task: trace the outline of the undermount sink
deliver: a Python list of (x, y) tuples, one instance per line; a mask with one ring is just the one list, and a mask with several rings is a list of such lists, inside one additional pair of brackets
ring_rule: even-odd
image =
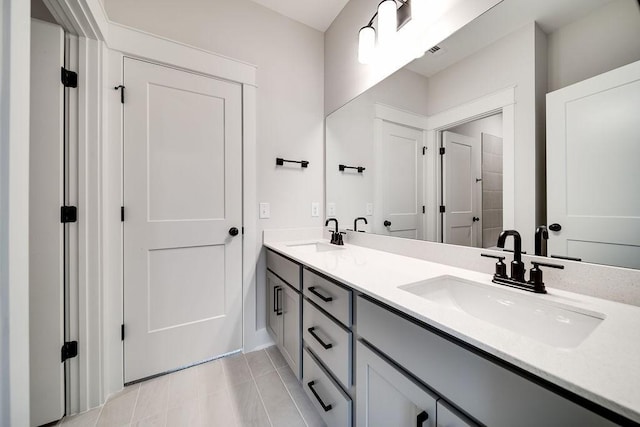
[(286, 246), (292, 248), (306, 252), (325, 252), (339, 250), (343, 250), (344, 247), (339, 246), (321, 242), (317, 242), (313, 243), (295, 244), (289, 245)]
[(575, 348), (589, 336), (605, 318), (604, 314), (584, 310), (566, 305), (541, 301), (537, 295), (522, 295), (513, 291), (505, 290), (455, 277), (446, 275), (424, 281), (401, 286), (400, 289), (454, 310), (464, 313), (497, 326), (557, 348)]

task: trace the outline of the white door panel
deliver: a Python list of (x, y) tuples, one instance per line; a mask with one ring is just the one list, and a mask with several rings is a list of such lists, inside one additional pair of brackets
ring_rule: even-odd
[(60, 79), (60, 72), (64, 57), (64, 33), (60, 26), (36, 20), (31, 20), (31, 96), (30, 109), (29, 258), (30, 280), (29, 286), (30, 308), (30, 389), (31, 425), (42, 425), (60, 419), (64, 414), (64, 365), (61, 361), (61, 349), (64, 342), (64, 227), (60, 220), (60, 208), (63, 204), (64, 171), (63, 167), (64, 109), (63, 86)]
[[(375, 231), (398, 237), (423, 238), (422, 226), (423, 182), (422, 152), (423, 142), (423, 134), (421, 130), (390, 122), (382, 121), (380, 143), (381, 162), (377, 162), (382, 169), (378, 172), (377, 178), (382, 189), (382, 199), (374, 204), (381, 206), (381, 224), (374, 224)], [(390, 222), (390, 226), (384, 226), (384, 221)]]
[(638, 194), (640, 147), (640, 128), (637, 124), (637, 113), (640, 109), (640, 61), (551, 93), (547, 97), (547, 121), (548, 125), (547, 148), (547, 183), (548, 224), (561, 224), (561, 231), (550, 233), (547, 253), (580, 258), (586, 261), (635, 268), (640, 268), (640, 198)]
[(127, 58), (124, 64), (125, 85), (127, 93), (124, 109), (124, 196), (125, 216), (124, 235), (125, 383), (203, 361), (242, 348), (241, 235), (234, 237), (229, 234), (230, 227), (241, 228), (241, 91), (240, 85)]
[(475, 178), (481, 177), (481, 155), (480, 140), (448, 131), (443, 133), (443, 145), (445, 152), (443, 159), (443, 192), (442, 199), (445, 210), (443, 217), (443, 243), (470, 246), (480, 246), (481, 227), (478, 221), (473, 221), (474, 217), (479, 218), (481, 209), (481, 182)]

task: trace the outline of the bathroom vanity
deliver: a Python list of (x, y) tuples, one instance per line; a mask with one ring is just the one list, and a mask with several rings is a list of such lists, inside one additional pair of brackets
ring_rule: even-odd
[(264, 241), (267, 249), (268, 316), (269, 330), (321, 416), (329, 426), (417, 425), (422, 426), (498, 426), (637, 425), (640, 421), (640, 371), (639, 308), (555, 289), (551, 283), (545, 296), (492, 284), (490, 275), (350, 244), (338, 247), (323, 240), (303, 241)]

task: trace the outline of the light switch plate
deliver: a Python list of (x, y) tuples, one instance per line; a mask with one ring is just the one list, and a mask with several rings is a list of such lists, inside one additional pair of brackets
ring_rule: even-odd
[(330, 217), (334, 217), (336, 214), (336, 207), (335, 203), (328, 203), (327, 206), (327, 216)]
[(259, 206), (259, 218), (262, 219), (266, 219), (270, 218), (270, 204), (268, 203), (260, 203)]
[(367, 203), (366, 206), (366, 215), (368, 216), (372, 216), (373, 214), (373, 203)]
[(318, 202), (312, 202), (311, 205), (311, 216), (314, 217), (319, 217), (319, 210), (320, 206)]

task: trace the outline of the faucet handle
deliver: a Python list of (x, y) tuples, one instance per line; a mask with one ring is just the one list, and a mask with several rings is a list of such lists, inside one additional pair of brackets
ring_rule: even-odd
[(532, 261), (533, 268), (530, 271), (530, 276), (529, 283), (534, 286), (534, 291), (538, 293), (546, 293), (545, 286), (543, 280), (543, 271), (538, 267), (544, 267), (560, 269), (564, 269), (563, 265)]
[(505, 278), (507, 277), (506, 266), (503, 261), (503, 260), (507, 257), (481, 253), (483, 254), (480, 256), (489, 258), (498, 259), (498, 261), (495, 266), (495, 272), (494, 276), (497, 277)]
[(533, 261), (531, 262), (534, 267), (534, 269), (540, 267), (538, 266), (544, 267), (560, 269), (564, 269), (565, 267), (564, 265), (554, 264), (543, 262)]

